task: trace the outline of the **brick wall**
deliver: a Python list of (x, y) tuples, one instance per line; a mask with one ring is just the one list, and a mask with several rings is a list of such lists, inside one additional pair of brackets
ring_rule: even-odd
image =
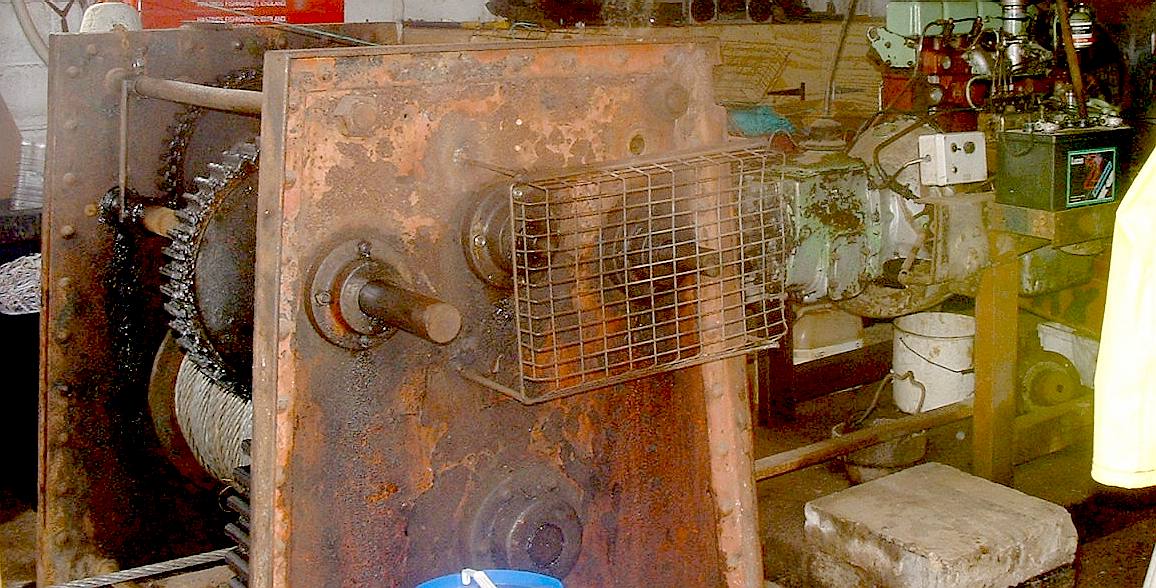
[[(11, 3), (25, 0), (0, 0), (0, 93), (25, 137), (37, 141), (44, 141), (47, 117), (47, 70), (26, 40), (16, 20)], [(59, 20), (44, 3), (37, 0), (28, 0), (29, 10), (37, 24), (43, 30), (59, 31)], [(72, 22), (74, 27), (79, 23), (79, 13)]]

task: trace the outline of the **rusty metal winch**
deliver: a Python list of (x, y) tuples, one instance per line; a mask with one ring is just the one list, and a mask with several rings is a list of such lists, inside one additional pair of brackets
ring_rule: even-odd
[[(364, 25), (343, 29), (382, 46), (317, 50), (318, 40), (273, 29), (188, 29), (53, 37), (45, 257), (46, 276), (39, 581), (47, 585), (91, 573), (96, 561), (124, 567), (225, 544), (215, 492), (227, 482), (248, 494), (228, 503), (246, 516), (229, 533), (243, 544), (233, 563), (247, 586), (406, 586), (468, 566), (525, 568), (563, 578), (568, 586), (753, 586), (761, 583), (743, 353), (775, 345), (785, 329), (786, 213), (777, 154), (761, 143), (726, 144), (724, 115), (709, 84), (718, 49), (712, 42), (586, 42), (392, 46), (392, 28)], [(174, 79), (234, 87), (217, 91), (169, 82)], [(259, 100), (260, 128), (242, 113)], [(156, 121), (175, 121), (171, 137), (157, 132)], [(188, 111), (173, 99), (219, 109)]]

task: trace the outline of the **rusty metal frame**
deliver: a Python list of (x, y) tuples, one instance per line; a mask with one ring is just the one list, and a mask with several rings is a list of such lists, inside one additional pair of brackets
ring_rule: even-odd
[[(118, 128), (122, 78), (132, 72), (206, 83), (235, 68), (260, 67), (266, 50), (318, 46), (314, 38), (266, 28), (217, 28), (55, 35), (51, 38), (49, 78), (48, 155), (43, 216), (44, 310), (41, 317), (41, 370), (39, 438), (38, 585), (50, 585), (120, 567), (129, 567), (199, 552), (222, 542), (220, 523), (224, 521), (214, 491), (201, 489), (178, 474), (153, 434), (147, 406), (147, 378), (153, 352), (167, 328), (153, 276), (133, 285), (140, 299), (130, 311), (112, 309), (114, 231), (99, 220), (101, 197), (118, 183)], [(162, 100), (130, 99), (127, 156), (129, 186), (149, 197), (155, 190), (155, 175), (166, 141), (164, 128), (180, 107)], [(144, 333), (131, 365), (117, 365), (124, 357), (114, 353), (117, 314), (141, 319)], [(162, 239), (141, 236), (133, 262), (142, 267), (159, 264)], [(390, 43), (394, 28), (377, 25), (349, 25), (350, 32)]]
[[(339, 583), (407, 586), (462, 565), (457, 518), (468, 518), (498, 472), (547, 466), (583, 495), (584, 551), (566, 580), (568, 586), (644, 585), (753, 586), (762, 583), (751, 459), (750, 423), (742, 358), (721, 360), (537, 406), (523, 406), (461, 377), (451, 365), (511, 366), (493, 356), (516, 348), (497, 292), (469, 274), (453, 224), (470, 197), (504, 177), (487, 169), (456, 162), (462, 152), (495, 168), (552, 169), (627, 156), (631, 137), (642, 131), (655, 152), (708, 146), (724, 139), (724, 120), (708, 81), (718, 48), (688, 41), (645, 43), (606, 42), (489, 44), (270, 53), (266, 59), (258, 232), (254, 376), (254, 507), (251, 587), (308, 586)], [(331, 247), (354, 237), (390, 243), (409, 286), (457, 306), (463, 312), (463, 334), (443, 348), (401, 333), (372, 349), (352, 352), (325, 342), (302, 311), (311, 270)], [(685, 113), (652, 107), (645, 90), (673, 81), (689, 89)], [(362, 117), (342, 116), (341, 101), (372, 105)]]

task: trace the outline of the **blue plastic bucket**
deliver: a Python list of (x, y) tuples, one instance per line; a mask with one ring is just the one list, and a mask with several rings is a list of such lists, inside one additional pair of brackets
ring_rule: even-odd
[[(488, 577), (500, 588), (564, 588), (562, 582), (557, 579), (540, 574), (524, 571), (495, 569), (497, 570), (483, 570)], [(420, 584), (415, 588), (462, 588), (461, 573), (456, 573), (429, 580)], [(472, 583), (468, 586), (477, 587), (477, 583)]]

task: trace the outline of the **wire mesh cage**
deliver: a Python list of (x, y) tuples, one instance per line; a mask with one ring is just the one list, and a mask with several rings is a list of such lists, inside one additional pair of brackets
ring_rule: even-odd
[(752, 42), (727, 42), (720, 45), (721, 64), (716, 67), (714, 73), (714, 82), (717, 101), (724, 104), (743, 105), (753, 105), (764, 101), (780, 80), (787, 63), (789, 53), (773, 44)]
[(528, 399), (561, 396), (775, 345), (785, 331), (785, 208), (775, 164), (783, 157), (763, 143), (680, 155), (660, 160), (613, 164), (515, 184), (511, 189), (515, 305), (522, 393)]

